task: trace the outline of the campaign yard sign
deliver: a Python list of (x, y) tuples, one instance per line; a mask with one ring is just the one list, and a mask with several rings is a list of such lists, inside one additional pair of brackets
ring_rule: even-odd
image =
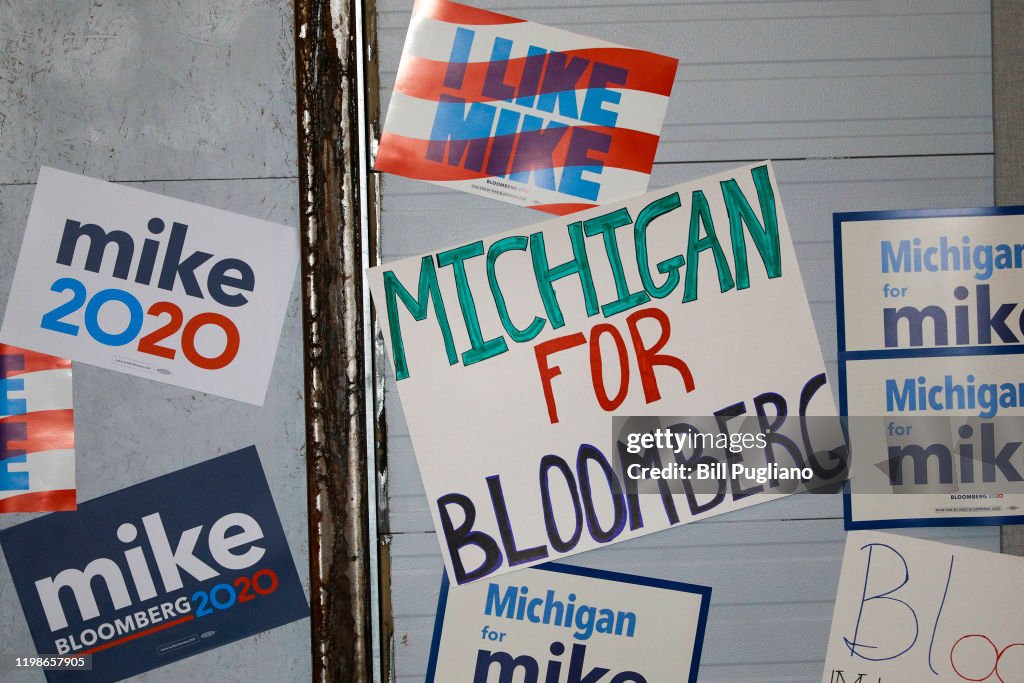
[(0, 543), (39, 655), (92, 655), (92, 671), (47, 671), (48, 681), (117, 681), (308, 616), (308, 606), (255, 447), (249, 447), (83, 503), (76, 512), (47, 515), (0, 532)]
[(850, 417), (851, 477), (845, 503), (848, 530), (933, 525), (1011, 524), (1024, 522), (1024, 323), (1020, 304), (1024, 278), (1024, 207), (843, 213), (834, 215), (841, 408)]
[(375, 163), (376, 169), (558, 214), (565, 214), (646, 191), (678, 60), (446, 0), (416, 0)]
[[(612, 415), (715, 415), (725, 421), (751, 416), (774, 428), (805, 415), (837, 415), (773, 172), (767, 161), (604, 206), (370, 269), (369, 282), (449, 576), (458, 585), (765, 501), (780, 491), (778, 482), (658, 495), (624, 493), (623, 476), (612, 467)], [(823, 480), (845, 471), (844, 439), (836, 419), (833, 431), (759, 451), (761, 459), (798, 459)], [(697, 450), (683, 454), (693, 463), (703, 458)]]
[(875, 531), (855, 531), (848, 534), (822, 679), (823, 683), (897, 683), (924, 681), (944, 683), (1020, 681), (1024, 675), (1024, 595), (1016, 588), (1024, 578), (1024, 559)]
[(298, 237), (295, 229), (45, 167), (40, 172), (0, 336), (5, 343), (262, 406), (264, 400), (298, 261)]
[(451, 590), (446, 575), (441, 586), (426, 683), (512, 681), (527, 683), (580, 683), (588, 681), (615, 683), (659, 683), (667, 680), (696, 683), (712, 591), (710, 587), (551, 563)]
[(76, 509), (73, 395), (71, 361), (11, 346), (0, 344), (0, 512), (41, 512)]

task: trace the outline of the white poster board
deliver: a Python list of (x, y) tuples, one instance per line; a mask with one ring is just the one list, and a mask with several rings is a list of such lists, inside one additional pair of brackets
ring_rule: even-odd
[(623, 683), (696, 682), (711, 596), (709, 587), (552, 563), (450, 590), (446, 576), (440, 594), (426, 682), (471, 681), (481, 683), (492, 681), (612, 681)]
[(264, 400), (298, 261), (298, 234), (293, 228), (44, 167), (40, 172), (0, 336), (4, 343), (261, 406)]
[(1019, 303), (1024, 285), (1024, 208), (1011, 207), (995, 209), (909, 211), (835, 214), (835, 225), (841, 409), (850, 419), (851, 477), (845, 503), (848, 530), (931, 525), (1007, 524), (1024, 522), (1024, 450), (1020, 446), (1024, 431), (1024, 333)]
[[(755, 504), (776, 495), (767, 487), (705, 495), (624, 495), (620, 475), (611, 467), (611, 415), (710, 415), (723, 410), (753, 416), (757, 396), (780, 397), (788, 415), (837, 415), (771, 166), (765, 162), (445, 249), (370, 269), (370, 285), (449, 576), (459, 584)], [(842, 448), (842, 433), (837, 429), (813, 443), (813, 453)], [(822, 461), (821, 468), (845, 469), (845, 462)]]
[(848, 534), (822, 681), (826, 683), (881, 683), (986, 681), (990, 683), (1024, 681), (1024, 595), (1016, 588), (1024, 579), (1024, 559), (874, 531), (855, 531)]

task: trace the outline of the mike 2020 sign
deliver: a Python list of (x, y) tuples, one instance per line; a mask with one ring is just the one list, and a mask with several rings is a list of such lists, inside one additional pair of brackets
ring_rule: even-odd
[(263, 403), (298, 260), (298, 238), (295, 229), (48, 168), (41, 169), (0, 337), (5, 343), (259, 405)]
[(92, 671), (48, 671), (49, 681), (112, 681), (129, 677), (308, 616), (308, 606), (255, 447), (249, 447), (80, 504), (76, 512), (50, 514), (0, 532), (0, 542), (39, 655), (92, 655)]

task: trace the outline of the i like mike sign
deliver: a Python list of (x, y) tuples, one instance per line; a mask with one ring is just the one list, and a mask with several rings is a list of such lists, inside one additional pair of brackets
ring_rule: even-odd
[(264, 400), (298, 261), (298, 235), (292, 228), (44, 167), (39, 177), (0, 337), (4, 343), (262, 406)]
[(562, 215), (646, 191), (679, 60), (446, 0), (416, 0), (376, 159), (375, 169)]

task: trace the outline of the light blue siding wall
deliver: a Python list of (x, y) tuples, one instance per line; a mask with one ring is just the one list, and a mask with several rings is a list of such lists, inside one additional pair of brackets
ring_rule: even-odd
[[(831, 232), (833, 211), (989, 205), (993, 202), (990, 9), (987, 0), (873, 1), (635, 2), (624, 0), (555, 3), (529, 0), (510, 4), (484, 0), (472, 4), (629, 45), (640, 46), (681, 58), (651, 188), (664, 187), (752, 160), (773, 159), (821, 343), (834, 379), (836, 339)], [(576, 564), (712, 585), (714, 590), (701, 682), (819, 681), (844, 536), (838, 496), (800, 495), (573, 557)], [(385, 522), (391, 549), (397, 680), (423, 680), (442, 564), (399, 401), (390, 377), (387, 384), (389, 513)], [(543, 219), (537, 212), (392, 176), (383, 177), (382, 243), (384, 262)], [(387, 105), (412, 5), (405, 0), (381, 0), (379, 40), (383, 106)], [(928, 531), (926, 537), (995, 550), (999, 544), (997, 528)]]

